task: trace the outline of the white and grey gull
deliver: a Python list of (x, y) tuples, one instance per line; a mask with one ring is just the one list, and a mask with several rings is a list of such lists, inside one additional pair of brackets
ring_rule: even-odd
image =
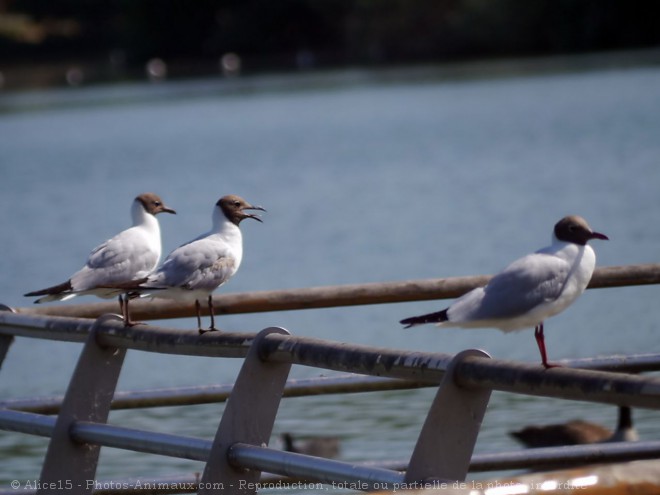
[(562, 218), (554, 227), (551, 245), (516, 260), (490, 280), (486, 286), (473, 289), (456, 300), (444, 310), (424, 315), (407, 318), (401, 321), (407, 328), (416, 325), (432, 323), (445, 327), (474, 328), (496, 328), (506, 332), (534, 327), (536, 340), (543, 366), (548, 368), (556, 365), (548, 363), (544, 337), (544, 320), (561, 312), (571, 305), (585, 290), (595, 269), (596, 255), (587, 242), (593, 239), (609, 240), (606, 235), (593, 231), (582, 217), (573, 215)]
[(211, 230), (180, 246), (170, 253), (160, 267), (135, 289), (146, 296), (172, 299), (182, 301), (194, 301), (199, 332), (204, 333), (201, 322), (201, 307), (200, 300), (207, 300), (211, 320), (209, 330), (216, 330), (212, 295), (213, 291), (231, 279), (237, 271), (241, 263), (243, 255), (242, 235), (239, 225), (242, 220), (249, 218), (262, 222), (258, 215), (246, 211), (251, 210), (265, 211), (264, 207), (252, 205), (237, 195), (228, 195), (219, 199), (213, 209)]
[(158, 265), (162, 250), (160, 228), (156, 215), (163, 212), (175, 214), (175, 210), (167, 207), (159, 196), (153, 193), (142, 193), (133, 200), (131, 208), (132, 226), (106, 241), (92, 250), (84, 267), (75, 273), (65, 282), (48, 288), (27, 293), (27, 297), (42, 296), (34, 302), (64, 301), (80, 295), (94, 295), (103, 298), (119, 297), (120, 310), (124, 319), (124, 324), (128, 326), (133, 324), (130, 318), (128, 302), (130, 298), (125, 286), (145, 281), (147, 276), (155, 270)]

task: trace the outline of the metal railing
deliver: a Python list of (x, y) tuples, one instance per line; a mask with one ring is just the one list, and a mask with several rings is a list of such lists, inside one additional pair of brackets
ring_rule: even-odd
[[(0, 428), (51, 438), (42, 469), (38, 493), (50, 493), (49, 482), (66, 479), (74, 485), (73, 493), (90, 493), (96, 489), (85, 481), (94, 479), (101, 446), (198, 460), (205, 463), (204, 474), (186, 489), (179, 487), (177, 492), (211, 493), (220, 487), (233, 493), (256, 493), (262, 472), (322, 483), (349, 483), (351, 487), (365, 490), (388, 489), (439, 480), (464, 480), (469, 470), (497, 470), (538, 466), (561, 466), (576, 460), (659, 459), (660, 441), (577, 447), (568, 452), (551, 449), (473, 456), (474, 445), (492, 390), (660, 410), (660, 378), (638, 374), (660, 369), (660, 354), (562, 361), (563, 367), (549, 370), (533, 365), (492, 359), (482, 351), (468, 350), (455, 355), (404, 351), (294, 336), (284, 329), (272, 327), (256, 334), (219, 332), (200, 336), (195, 332), (153, 326), (125, 328), (117, 316), (104, 314), (117, 308), (104, 304), (65, 306), (0, 311), (0, 360), (6, 355), (14, 336), (85, 343), (65, 397), (0, 401)], [(432, 387), (438, 388), (410, 459), (385, 463), (351, 463), (312, 457), (267, 448), (281, 398), (324, 393), (343, 393), (411, 388)], [(217, 296), (218, 306), (225, 312), (273, 311), (353, 304), (370, 304), (455, 296), (485, 282), (488, 277), (460, 278), (247, 294)], [(114, 391), (127, 349), (145, 352), (245, 359), (234, 385), (127, 392)], [(228, 400), (214, 440), (195, 438), (137, 430), (106, 424), (110, 409), (218, 402)], [(595, 273), (591, 288), (660, 283), (660, 265), (601, 268)], [(190, 311), (177, 305), (135, 304), (134, 315), (140, 319), (178, 317)], [(293, 364), (346, 372), (352, 375), (310, 380), (287, 380)], [(162, 493), (173, 493), (164, 483)], [(438, 448), (438, 443), (452, 447)]]

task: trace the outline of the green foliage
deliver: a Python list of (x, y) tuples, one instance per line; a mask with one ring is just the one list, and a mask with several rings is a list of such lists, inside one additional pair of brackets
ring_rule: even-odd
[[(660, 32), (654, 24), (660, 16), (660, 2), (632, 0), (327, 0), (108, 0), (94, 2), (87, 0), (61, 0), (50, 2), (35, 0), (17, 0), (6, 4), (4, 12), (0, 11), (0, 57), (5, 61), (70, 59), (80, 57), (104, 59), (112, 52), (121, 53), (128, 64), (142, 64), (151, 57), (185, 60), (217, 60), (223, 53), (234, 52), (258, 65), (292, 66), (300, 52), (313, 53), (317, 64), (326, 65), (396, 63), (416, 61), (436, 61), (457, 58), (584, 51), (657, 45), (660, 41)], [(16, 27), (44, 35), (42, 40), (27, 42), (16, 35)], [(74, 22), (79, 29), (65, 36), (56, 27), (63, 22)], [(29, 18), (28, 24), (17, 14)]]

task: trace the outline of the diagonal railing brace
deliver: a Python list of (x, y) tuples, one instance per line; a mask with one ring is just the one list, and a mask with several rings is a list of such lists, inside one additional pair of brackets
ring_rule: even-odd
[[(126, 352), (125, 348), (104, 348), (97, 344), (97, 328), (109, 320), (120, 320), (119, 316), (110, 314), (98, 317), (88, 337), (68, 386), (47, 451), (40, 478), (40, 488), (37, 495), (54, 494), (61, 494), (63, 488), (67, 488), (76, 495), (92, 493), (100, 449), (100, 445), (75, 443), (71, 438), (70, 429), (76, 421), (103, 423), (107, 422), (113, 396)], [(62, 480), (66, 480), (66, 487), (62, 487)]]
[(227, 403), (215, 437), (209, 459), (199, 485), (198, 494), (215, 494), (221, 489), (223, 493), (246, 495), (256, 493), (260, 472), (256, 470), (243, 470), (233, 467), (229, 462), (229, 450), (234, 443), (242, 443), (260, 446), (268, 444), (291, 365), (290, 363), (267, 362), (262, 360), (260, 353), (260, 346), (265, 336), (275, 333), (289, 335), (286, 330), (276, 327), (270, 327), (260, 332), (252, 343)]
[(467, 474), (477, 437), (491, 393), (490, 389), (467, 387), (462, 387), (456, 384), (456, 366), (467, 356), (491, 357), (479, 350), (467, 350), (457, 354), (451, 361), (432, 404), (411, 457), (405, 478), (405, 483), (424, 482), (437, 479), (463, 481)]

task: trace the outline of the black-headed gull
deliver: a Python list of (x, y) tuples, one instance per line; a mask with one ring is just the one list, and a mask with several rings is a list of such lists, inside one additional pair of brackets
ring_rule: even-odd
[(548, 364), (543, 331), (543, 320), (562, 312), (575, 301), (587, 287), (595, 267), (596, 258), (593, 249), (587, 244), (590, 239), (609, 239), (603, 234), (592, 231), (586, 221), (578, 216), (567, 216), (559, 221), (554, 228), (551, 245), (517, 260), (492, 278), (486, 286), (474, 289), (459, 298), (447, 308), (441, 311), (405, 319), (401, 321), (407, 328), (419, 324), (434, 323), (439, 326), (469, 328), (492, 327), (506, 332), (535, 327), (535, 336), (544, 367), (548, 368), (554, 366)]
[(199, 333), (206, 332), (201, 327), (200, 301), (206, 298), (211, 318), (210, 330), (215, 330), (214, 313), (212, 294), (214, 290), (228, 281), (237, 271), (241, 263), (243, 251), (242, 235), (238, 224), (248, 217), (262, 222), (258, 215), (247, 213), (246, 210), (266, 210), (259, 206), (253, 206), (237, 195), (228, 195), (219, 199), (214, 207), (212, 217), (212, 229), (171, 252), (160, 267), (139, 287), (139, 291), (148, 296), (187, 301), (194, 301), (196, 311)]
[(95, 248), (90, 254), (84, 267), (63, 283), (44, 289), (27, 293), (25, 297), (42, 296), (35, 303), (67, 300), (79, 295), (95, 295), (102, 298), (119, 297), (119, 302), (125, 325), (129, 326), (133, 324), (130, 319), (128, 304), (129, 297), (123, 286), (142, 281), (157, 268), (161, 253), (161, 239), (159, 223), (155, 215), (162, 212), (176, 214), (175, 210), (166, 206), (158, 195), (151, 193), (143, 193), (133, 200), (131, 210), (133, 225)]

